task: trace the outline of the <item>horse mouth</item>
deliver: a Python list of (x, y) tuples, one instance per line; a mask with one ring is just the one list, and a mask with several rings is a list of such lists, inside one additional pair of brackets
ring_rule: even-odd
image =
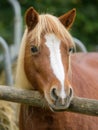
[(55, 105), (53, 104), (49, 105), (49, 108), (54, 112), (59, 112), (66, 111), (70, 105), (70, 101), (69, 103), (63, 105), (59, 104), (61, 105)]
[(55, 112), (59, 112), (66, 111), (66, 109), (70, 106), (65, 107), (67, 106), (57, 106), (59, 107), (53, 106), (49, 106), (52, 111)]

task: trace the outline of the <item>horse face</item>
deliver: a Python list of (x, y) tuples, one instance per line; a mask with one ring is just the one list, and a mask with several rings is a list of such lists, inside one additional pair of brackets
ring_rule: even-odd
[(48, 103), (51, 109), (55, 111), (59, 111), (64, 109), (68, 107), (73, 96), (73, 91), (71, 86), (69, 82), (69, 66), (70, 62), (69, 61), (70, 53), (71, 53), (73, 49), (73, 45), (71, 41), (72, 40), (63, 40), (61, 39), (57, 36), (53, 32), (45, 34), (41, 37), (40, 41), (40, 45), (35, 44), (35, 43), (34, 39), (32, 42), (32, 33), (30, 33), (31, 31), (29, 26), (29, 28), (30, 32), (28, 33), (27, 42), (25, 50), (24, 65), (26, 75), (29, 81), (32, 85), (33, 87), (39, 91), (44, 94), (44, 96)]
[(30, 42), (32, 43), (26, 45), (25, 56), (25, 71), (28, 79), (34, 88), (38, 90), (43, 93), (44, 93), (45, 97), (49, 104), (51, 108), (55, 110), (64, 109), (68, 107), (72, 98), (73, 94), (72, 88), (69, 82), (69, 63), (70, 54), (73, 48), (73, 46), (66, 46), (66, 44), (61, 40), (56, 37), (55, 34), (46, 34), (41, 40), (42, 44), (39, 46), (34, 45), (34, 42)]

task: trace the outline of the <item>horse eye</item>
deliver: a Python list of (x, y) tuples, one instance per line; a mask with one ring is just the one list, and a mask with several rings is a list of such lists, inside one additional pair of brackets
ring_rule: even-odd
[(74, 47), (70, 47), (72, 48), (69, 48), (69, 53), (74, 53), (75, 51)]
[(31, 48), (31, 52), (34, 54), (36, 54), (38, 51), (39, 50), (37, 46), (33, 45)]

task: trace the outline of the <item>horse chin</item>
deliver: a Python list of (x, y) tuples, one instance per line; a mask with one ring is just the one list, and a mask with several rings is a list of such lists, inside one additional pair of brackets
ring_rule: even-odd
[(50, 110), (54, 112), (59, 112), (66, 111), (70, 105), (70, 102), (69, 104), (58, 106), (53, 105), (49, 105)]

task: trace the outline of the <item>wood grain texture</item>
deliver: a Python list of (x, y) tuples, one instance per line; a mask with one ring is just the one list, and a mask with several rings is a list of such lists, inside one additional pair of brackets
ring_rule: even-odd
[[(26, 104), (38, 107), (41, 107), (41, 109), (44, 105), (48, 110), (48, 106), (47, 103), (40, 93), (36, 91), (29, 90), (19, 89), (13, 87), (0, 85), (0, 100), (4, 100), (18, 103)], [(67, 109), (63, 111), (68, 111), (77, 113), (89, 115), (94, 116), (98, 116), (98, 100), (92, 99), (81, 98), (79, 97), (74, 97), (72, 100), (70, 105), (68, 109)]]

